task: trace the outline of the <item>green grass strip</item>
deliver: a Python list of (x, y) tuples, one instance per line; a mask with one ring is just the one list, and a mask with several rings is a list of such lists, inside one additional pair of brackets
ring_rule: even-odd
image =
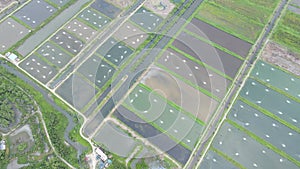
[(180, 112), (182, 112), (189, 117), (194, 120), (199, 124), (202, 126), (205, 126), (205, 122), (204, 122), (196, 117), (196, 116), (191, 113), (186, 111), (181, 107), (172, 101), (162, 96), (151, 88), (142, 83), (139, 83), (139, 86), (143, 88), (149, 92), (152, 92), (157, 96), (163, 100), (167, 102), (167, 104), (171, 105), (174, 108)]
[(299, 168), (300, 166), (300, 162), (290, 156), (283, 151), (278, 149), (278, 148), (274, 146), (268, 142), (261, 138), (257, 136), (253, 133), (246, 129), (229, 119), (226, 119), (226, 123), (227, 122), (238, 129), (250, 136), (251, 138), (255, 140), (259, 143), (272, 150), (276, 153), (292, 162), (298, 166)]
[(21, 25), (30, 30), (32, 30), (32, 28), (24, 22), (15, 16), (13, 15), (12, 14), (11, 18)]
[(199, 91), (209, 97), (210, 97), (219, 102), (222, 101), (216, 96), (214, 96), (211, 92), (204, 89), (200, 87), (194, 83), (175, 73), (171, 71), (162, 65), (158, 63), (156, 63), (156, 67), (157, 66), (165, 71), (170, 74), (181, 80), (195, 89)]
[(47, 62), (45, 63), (52, 67), (56, 69), (58, 72), (60, 69), (60, 68), (54, 64), (52, 63), (40, 54), (38, 52), (34, 52), (33, 55), (37, 56), (38, 58), (45, 62)]
[[(47, 42), (51, 43), (52, 45), (58, 48), (67, 54), (72, 57), (74, 57), (74, 55), (70, 52), (56, 43), (54, 42), (50, 39), (49, 40), (44, 42), (45, 43), (41, 45), (43, 45)], [(38, 49), (34, 49), (34, 50), (38, 50), (39, 48)]]
[(124, 102), (122, 104), (124, 107), (132, 112), (140, 118), (146, 122), (151, 125), (159, 131), (164, 134), (168, 136), (169, 137), (178, 144), (179, 144), (191, 151), (192, 151), (192, 148), (187, 145), (183, 142), (179, 140), (173, 136), (172, 136), (169, 134), (162, 128), (153, 122), (151, 121), (149, 121), (138, 113), (137, 111), (133, 109), (128, 105)]
[(227, 155), (215, 148), (211, 146), (210, 149), (217, 154), (222, 157), (226, 160), (231, 163), (237, 167), (241, 169), (245, 169), (247, 168), (243, 166), (231, 158), (227, 156)]
[(278, 93), (280, 93), (280, 94), (285, 96), (295, 101), (300, 103), (300, 99), (290, 95), (291, 94), (287, 93), (283, 90), (278, 88), (267, 82), (265, 82), (260, 79), (256, 77), (252, 77), (252, 75), (250, 78), (255, 80), (267, 87), (273, 90)]
[[(114, 95), (114, 92), (115, 94), (124, 82), (122, 80), (120, 81), (116, 84), (114, 88), (111, 89), (111, 90), (99, 104), (95, 109), (89, 116), (90, 117), (94, 117), (92, 116), (100, 111), (100, 110), (109, 99), (110, 98)], [(97, 102), (97, 98), (101, 95), (97, 96), (96, 98), (92, 98), (95, 99)], [(90, 104), (90, 105), (85, 111), (89, 110), (87, 109), (93, 104)], [(102, 92), (98, 92), (101, 94), (102, 94)], [(115, 105), (117, 104), (116, 102)], [(92, 103), (94, 103), (93, 101)]]
[(239, 100), (240, 100), (252, 107), (258, 110), (267, 116), (283, 124), (289, 128), (299, 133), (300, 133), (300, 129), (297, 127), (287, 122), (279, 117), (268, 111), (267, 110), (260, 107), (250, 101), (247, 100), (247, 99), (240, 97), (239, 96)]
[(103, 56), (96, 52), (93, 54), (101, 58), (102, 59), (111, 66), (115, 69), (118, 70), (118, 66), (117, 66), (110, 61), (108, 60)]
[(211, 70), (227, 79), (231, 80), (232, 81), (233, 79), (224, 73), (219, 70), (218, 70), (203, 62), (202, 62), (199, 60), (179, 49), (173, 46), (171, 46), (169, 47), (179, 53), (188, 58), (196, 63), (197, 63), (202, 66)]

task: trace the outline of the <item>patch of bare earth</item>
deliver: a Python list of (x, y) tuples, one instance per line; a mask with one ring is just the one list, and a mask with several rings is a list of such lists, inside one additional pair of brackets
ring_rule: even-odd
[(263, 60), (278, 66), (287, 70), (292, 73), (297, 75), (300, 76), (300, 55), (292, 52), (287, 49), (288, 48), (283, 47), (276, 43), (272, 42), (268, 42), (263, 52), (261, 57)]
[(106, 0), (106, 2), (110, 3), (119, 7), (122, 9), (127, 8), (127, 7), (132, 5), (134, 1), (135, 0)]
[(146, 0), (145, 5), (146, 8), (152, 11), (156, 14), (162, 16), (160, 17), (166, 18), (170, 12), (174, 9), (175, 5), (169, 0)]

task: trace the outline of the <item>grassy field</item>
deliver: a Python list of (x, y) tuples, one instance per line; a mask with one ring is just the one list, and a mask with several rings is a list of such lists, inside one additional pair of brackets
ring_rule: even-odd
[(247, 0), (249, 1), (241, 0), (206, 0), (200, 7), (197, 17), (202, 20), (221, 29), (242, 39), (251, 43), (254, 43), (259, 36), (264, 26), (268, 21), (274, 9), (279, 2), (279, 0), (268, 0), (263, 2), (256, 0)]
[(287, 12), (283, 17), (275, 31), (273, 35), (272, 36), (272, 40), (286, 47), (295, 52), (300, 54), (300, 34), (299, 36), (300, 28), (300, 15), (294, 13), (289, 11), (287, 11)]

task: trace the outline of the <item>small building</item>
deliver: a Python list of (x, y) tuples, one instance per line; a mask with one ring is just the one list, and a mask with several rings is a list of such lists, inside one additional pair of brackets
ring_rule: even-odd
[(107, 155), (99, 148), (96, 148), (96, 152), (100, 157), (100, 159), (104, 162), (108, 159)]
[(18, 56), (13, 53), (9, 52), (8, 52), (5, 54), (8, 59), (12, 62), (15, 63), (19, 61)]
[(4, 140), (3, 140), (1, 141), (0, 142), (0, 149), (1, 151), (6, 149), (6, 145)]

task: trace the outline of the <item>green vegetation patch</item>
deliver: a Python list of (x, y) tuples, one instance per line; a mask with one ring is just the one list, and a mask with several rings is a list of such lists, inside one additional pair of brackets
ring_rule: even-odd
[(34, 107), (33, 100), (20, 88), (14, 83), (7, 78), (3, 76), (0, 73), (0, 127), (2, 128), (13, 127), (9, 125), (11, 125), (15, 124), (17, 119), (17, 116), (24, 117), (30, 115), (32, 111), (36, 109), (36, 107)]
[(287, 11), (287, 12), (283, 17), (274, 33), (272, 37), (273, 40), (282, 45), (287, 47), (291, 50), (297, 53), (300, 53), (300, 34), (299, 36), (300, 29), (300, 15), (294, 13), (290, 11)]
[[(234, 35), (242, 39), (251, 43), (254, 43), (259, 36), (264, 26), (268, 21), (275, 7), (279, 2), (278, 0), (273, 0), (272, 5), (268, 6), (256, 5), (255, 2), (250, 1), (236, 0), (229, 1), (221, 0), (206, 0), (200, 7), (199, 12), (197, 17), (202, 20), (216, 27)], [(270, 2), (264, 2), (267, 4), (272, 3)]]

